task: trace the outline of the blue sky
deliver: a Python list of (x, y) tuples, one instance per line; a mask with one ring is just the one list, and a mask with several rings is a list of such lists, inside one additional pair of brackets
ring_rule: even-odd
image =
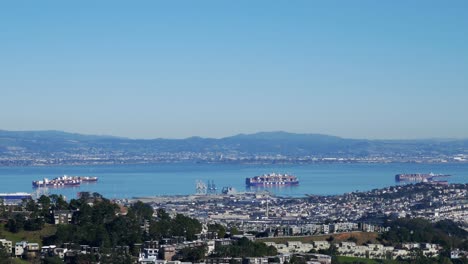
[(52, 129), (91, 134), (106, 134), (136, 138), (179, 138), (191, 136), (220, 137), (240, 133), (282, 130), (301, 133), (321, 133), (356, 138), (468, 138), (468, 1), (51, 1), (18, 1), (0, 1), (0, 130), (37, 130)]

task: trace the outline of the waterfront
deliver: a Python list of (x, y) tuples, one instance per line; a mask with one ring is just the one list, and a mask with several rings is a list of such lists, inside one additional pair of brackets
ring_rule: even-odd
[(245, 178), (269, 172), (279, 172), (295, 174), (300, 180), (299, 186), (266, 189), (278, 195), (298, 197), (307, 194), (327, 195), (332, 194), (339, 194), (358, 190), (364, 191), (398, 184), (394, 180), (395, 173), (441, 173), (453, 175), (446, 180), (455, 183), (468, 183), (468, 164), (427, 164), (405, 163), (375, 164), (312, 164), (302, 165), (292, 164), (278, 165), (208, 164), (179, 163), (174, 164), (109, 165), (89, 166), (20, 167), (0, 167), (0, 193), (7, 192), (33, 192), (31, 181), (41, 179), (45, 177), (51, 179), (65, 174), (77, 176), (99, 176), (99, 181), (94, 184), (83, 184), (79, 187), (54, 189), (48, 188), (49, 192), (62, 194), (73, 199), (79, 191), (98, 192), (109, 198), (129, 198), (137, 196), (179, 195), (194, 194), (196, 180), (206, 181), (211, 180), (216, 184), (219, 193), (224, 186), (231, 186), (240, 191), (250, 191), (259, 189), (245, 189)]

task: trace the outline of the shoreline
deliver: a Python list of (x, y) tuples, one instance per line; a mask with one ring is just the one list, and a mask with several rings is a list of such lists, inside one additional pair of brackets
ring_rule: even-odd
[(160, 162), (104, 162), (80, 163), (71, 163), (49, 164), (38, 163), (30, 164), (20, 164), (22, 165), (15, 164), (7, 165), (0, 163), (0, 168), (16, 168), (39, 167), (55, 167), (68, 166), (72, 167), (89, 166), (107, 166), (111, 165), (116, 166), (123, 165), (121, 166), (130, 165), (172, 165), (176, 164), (211, 165), (209, 164), (218, 165), (302, 165), (325, 164), (401, 164), (448, 164), (452, 165), (456, 164), (463, 165), (467, 165), (468, 161), (422, 161), (414, 160), (392, 161), (281, 161), (259, 162), (227, 162), (221, 161), (217, 162), (209, 161), (197, 161), (182, 161)]

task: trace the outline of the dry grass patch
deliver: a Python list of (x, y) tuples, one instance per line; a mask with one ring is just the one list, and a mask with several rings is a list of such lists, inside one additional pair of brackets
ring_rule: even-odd
[(333, 242), (338, 242), (347, 241), (354, 238), (356, 239), (357, 243), (361, 245), (369, 241), (373, 243), (378, 243), (377, 238), (379, 233), (371, 232), (348, 232), (350, 233), (329, 234), (325, 235), (309, 236), (300, 236), (282, 237), (264, 238), (260, 238), (257, 240), (264, 242), (286, 243), (288, 241), (299, 241), (303, 243), (309, 243), (313, 241), (321, 241), (329, 239), (330, 235), (334, 238)]

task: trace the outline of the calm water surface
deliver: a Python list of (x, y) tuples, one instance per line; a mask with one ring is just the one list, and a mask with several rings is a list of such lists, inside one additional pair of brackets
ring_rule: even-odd
[(359, 190), (361, 191), (395, 185), (394, 175), (400, 173), (427, 173), (431, 172), (454, 175), (447, 180), (452, 183), (468, 183), (468, 164), (353, 164), (318, 164), (296, 165), (261, 165), (199, 164), (188, 163), (184, 164), (160, 164), (126, 165), (72, 166), (40, 167), (0, 167), (0, 193), (7, 192), (34, 192), (31, 182), (45, 177), (49, 179), (64, 175), (89, 176), (99, 176), (99, 182), (94, 184), (83, 184), (79, 187), (72, 188), (48, 189), (49, 193), (63, 194), (68, 198), (75, 198), (77, 193), (83, 191), (98, 192), (109, 198), (129, 198), (137, 196), (147, 196), (185, 194), (195, 194), (195, 184), (197, 180), (207, 181), (212, 179), (218, 188), (218, 192), (225, 186), (231, 186), (240, 191), (249, 191), (245, 185), (245, 178), (271, 172), (288, 173), (296, 175), (300, 181), (300, 185), (296, 187), (290, 187), (272, 188), (268, 190), (279, 195), (290, 196), (303, 196), (307, 194), (339, 194)]

